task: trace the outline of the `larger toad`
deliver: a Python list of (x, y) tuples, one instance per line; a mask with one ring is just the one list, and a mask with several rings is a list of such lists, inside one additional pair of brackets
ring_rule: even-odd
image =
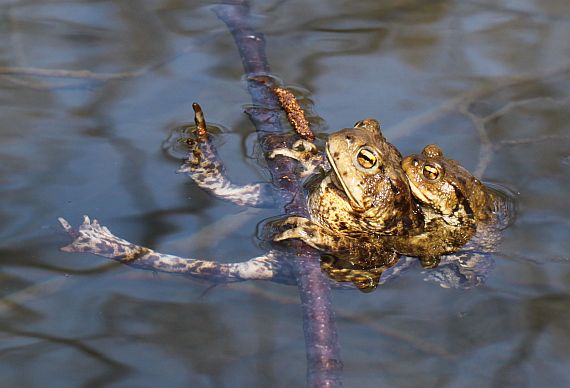
[(397, 235), (420, 224), (418, 209), (414, 203), (406, 176), (400, 165), (402, 158), (398, 150), (386, 140), (380, 131), (379, 123), (374, 119), (365, 119), (355, 124), (354, 128), (346, 128), (330, 135), (326, 144), (326, 155), (332, 169), (316, 190), (309, 194), (308, 207), (312, 219), (338, 233), (359, 236), (372, 234)]
[(373, 119), (365, 119), (355, 124), (354, 128), (345, 128), (329, 136), (326, 146), (326, 156), (332, 168), (311, 187), (307, 200), (310, 219), (299, 217), (289, 217), (280, 224), (290, 228), (275, 237), (276, 241), (297, 238), (322, 251), (331, 252), (351, 251), (365, 244), (375, 244), (374, 237), (380, 235), (398, 235), (405, 234), (407, 230), (419, 228), (423, 223), (421, 212), (413, 197), (405, 174), (401, 167), (401, 153), (382, 136), (378, 122)]

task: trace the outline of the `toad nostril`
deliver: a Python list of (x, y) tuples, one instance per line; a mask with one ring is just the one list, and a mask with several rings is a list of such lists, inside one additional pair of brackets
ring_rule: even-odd
[(399, 195), (401, 191), (397, 184), (396, 184), (391, 180), (393, 179), (389, 179), (390, 187), (391, 191), (396, 195)]

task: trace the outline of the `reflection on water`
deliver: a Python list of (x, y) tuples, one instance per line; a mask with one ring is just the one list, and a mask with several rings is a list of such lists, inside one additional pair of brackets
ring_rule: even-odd
[[(295, 288), (261, 283), (209, 288), (209, 284), (122, 267), (92, 256), (64, 255), (57, 250), (68, 241), (55, 225), (57, 215), (77, 222), (82, 214), (97, 216), (118, 235), (164, 252), (233, 261), (259, 255), (254, 236), (256, 223), (274, 213), (260, 212), (244, 217), (237, 208), (209, 197), (175, 172), (180, 162), (160, 151), (170, 129), (191, 121), (191, 102), (200, 101), (210, 120), (231, 129), (219, 150), (236, 182), (260, 181), (265, 174), (248, 155), (251, 126), (241, 107), (251, 101), (243, 87), (241, 65), (229, 34), (208, 8), (208, 2), (141, 2), (133, 5), (111, 0), (100, 2), (4, 2), (1, 6), (0, 146), (2, 321), (1, 370), (5, 386), (69, 385), (178, 386), (285, 386), (305, 384), (304, 343)], [(329, 133), (370, 115), (382, 121), (386, 136), (406, 154), (418, 152), (427, 143), (438, 143), (447, 154), (486, 179), (511, 187), (518, 193), (519, 213), (493, 257), (496, 267), (483, 287), (467, 290), (446, 290), (426, 282), (418, 269), (387, 282), (372, 294), (344, 291), (334, 293), (347, 385), (436, 386), (567, 386), (570, 378), (567, 367), (570, 356), (568, 236), (570, 172), (569, 159), (570, 11), (565, 1), (389, 2), (331, 1), (252, 3), (258, 24), (265, 33), (272, 70), (286, 81), (309, 90), (317, 112), (328, 121)], [(217, 243), (189, 246), (181, 242), (222, 219), (228, 226), (207, 235)], [(67, 73), (25, 77), (23, 68), (39, 75), (39, 69), (64, 69)]]
[(365, 292), (371, 292), (375, 290), (380, 282), (380, 278), (383, 272), (395, 264), (395, 262), (386, 264), (380, 263), (376, 265), (361, 265), (360, 263), (345, 259), (332, 255), (323, 255), (320, 262), (322, 270), (333, 280), (340, 283), (352, 283), (358, 290)]
[[(493, 256), (501, 240), (505, 229), (514, 223), (516, 216), (516, 197), (510, 190), (498, 184), (493, 184), (488, 186), (493, 198), (491, 219), (486, 222), (479, 222), (474, 235), (470, 235), (468, 240), (456, 240), (449, 238), (447, 234), (450, 225), (438, 224), (436, 228), (431, 228), (427, 235), (421, 234), (420, 245), (430, 246), (430, 239), (437, 239), (440, 234), (446, 237), (436, 243), (440, 245), (446, 243), (447, 254), (436, 257), (404, 257), (391, 261), (385, 261), (386, 254), (380, 249), (377, 251), (353, 252), (342, 254), (325, 254), (321, 256), (321, 267), (330, 278), (341, 283), (351, 283), (363, 292), (370, 292), (375, 290), (379, 284), (384, 284), (411, 270), (423, 268), (424, 280), (432, 282), (444, 288), (470, 289), (482, 285), (489, 276), (495, 265)], [(394, 237), (387, 237), (387, 241)]]

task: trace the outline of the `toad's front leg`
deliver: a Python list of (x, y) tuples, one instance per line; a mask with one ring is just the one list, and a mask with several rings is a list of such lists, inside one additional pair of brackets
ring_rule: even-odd
[(282, 241), (290, 239), (299, 239), (308, 245), (324, 253), (333, 253), (348, 252), (356, 246), (356, 241), (351, 237), (340, 235), (336, 235), (331, 231), (317, 224), (306, 218), (293, 216), (285, 219), (272, 222), (272, 227), (279, 230), (286, 229), (273, 237), (273, 241)]
[(377, 268), (381, 266), (389, 267), (395, 264), (401, 255), (390, 249), (385, 249), (382, 245), (377, 243), (374, 239), (356, 238), (336, 233), (313, 222), (306, 218), (293, 216), (285, 219), (271, 222), (271, 226), (275, 229), (279, 230), (286, 229), (278, 233), (273, 237), (273, 241), (284, 241), (290, 239), (299, 239), (308, 245), (318, 250), (322, 253), (331, 255), (346, 262), (365, 268)]
[(272, 159), (279, 155), (293, 159), (299, 162), (302, 170), (299, 172), (299, 176), (304, 177), (315, 174), (320, 169), (329, 171), (330, 167), (323, 153), (318, 152), (317, 145), (307, 140), (301, 139), (294, 142), (291, 148), (279, 148), (272, 151), (268, 156), (268, 158)]

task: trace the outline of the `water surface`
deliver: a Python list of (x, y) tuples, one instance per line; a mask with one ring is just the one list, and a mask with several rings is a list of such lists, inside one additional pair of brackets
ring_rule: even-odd
[[(11, 1), (1, 4), (0, 57), (2, 66), (41, 69), (87, 70), (99, 74), (123, 74), (114, 80), (3, 75), (0, 79), (0, 246), (2, 283), (0, 369), (5, 386), (278, 386), (299, 386), (305, 383), (304, 338), (296, 288), (262, 282), (215, 287), (203, 282), (133, 269), (93, 256), (58, 252), (69, 240), (55, 223), (59, 215), (77, 224), (84, 213), (99, 219), (118, 236), (162, 252), (229, 261), (244, 260), (261, 253), (254, 236), (257, 222), (275, 214), (270, 211), (246, 211), (208, 196), (175, 171), (180, 163), (161, 147), (173, 128), (191, 121), (191, 102), (200, 101), (209, 120), (228, 127), (220, 152), (236, 182), (260, 180), (267, 176), (252, 157), (252, 127), (242, 109), (250, 100), (243, 83), (240, 59), (227, 30), (209, 9), (210, 3), (193, 1)], [(381, 120), (386, 136), (406, 154), (419, 151), (426, 143), (438, 143), (446, 153), (487, 180), (501, 183), (517, 192), (518, 216), (495, 256), (496, 266), (484, 286), (471, 290), (447, 290), (423, 281), (420, 271), (408, 273), (369, 294), (341, 290), (333, 294), (343, 357), (345, 386), (567, 386), (570, 382), (570, 268), (569, 264), (570, 116), (570, 9), (565, 1), (335, 1), (253, 2), (252, 7), (258, 28), (265, 33), (271, 69), (289, 85), (305, 89), (329, 133), (370, 115)]]

